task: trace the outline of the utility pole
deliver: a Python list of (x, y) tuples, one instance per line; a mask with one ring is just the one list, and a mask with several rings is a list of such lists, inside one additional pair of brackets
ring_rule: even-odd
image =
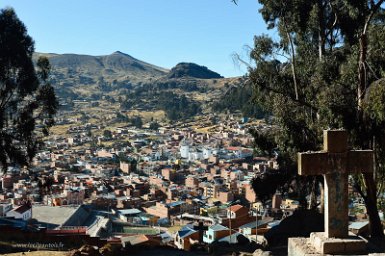
[(229, 209), (228, 208), (229, 218), (229, 230), (230, 228), (229, 233), (230, 234), (229, 241), (231, 245), (232, 240), (232, 236), (231, 238), (232, 233), (231, 220), (232, 216), (231, 207), (233, 204), (239, 203), (239, 200), (237, 200), (235, 201), (230, 203), (228, 207)]
[(256, 242), (258, 245), (258, 220), (259, 206), (255, 205), (256, 207), (255, 206), (256, 218)]
[(229, 240), (230, 241), (230, 245), (231, 245), (232, 237), (231, 238), (232, 233), (231, 220), (232, 215), (231, 217), (232, 213), (231, 215), (231, 205), (230, 203), (229, 210), (229, 227), (230, 233), (229, 231), (230, 235)]

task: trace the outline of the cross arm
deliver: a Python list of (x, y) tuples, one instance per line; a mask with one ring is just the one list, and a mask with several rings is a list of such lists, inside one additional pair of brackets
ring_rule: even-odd
[(350, 174), (367, 173), (373, 173), (373, 171), (374, 161), (373, 163), (374, 151), (372, 150), (352, 150), (348, 152), (348, 163), (347, 170), (348, 170)]
[(339, 172), (352, 174), (361, 173), (373, 173), (373, 150), (353, 150), (343, 153), (331, 153), (323, 151), (314, 152), (298, 153), (298, 175), (321, 175), (333, 172)]
[(298, 153), (298, 174), (301, 175), (321, 175), (327, 173), (327, 169), (330, 169), (327, 165), (328, 152), (307, 152), (305, 153)]

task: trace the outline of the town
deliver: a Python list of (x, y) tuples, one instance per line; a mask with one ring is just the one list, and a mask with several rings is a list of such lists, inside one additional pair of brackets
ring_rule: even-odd
[(209, 1), (205, 0), (183, 1), (81, 1), (5, 0), (0, 11), (0, 255), (21, 256), (205, 255), (248, 256), (288, 255), (384, 255), (385, 251), (385, 14), (385, 0), (357, 1)]
[[(294, 212), (299, 206), (298, 202), (278, 192), (264, 204), (256, 198), (251, 181), (257, 174), (272, 172), (278, 168), (276, 157), (270, 158), (258, 156), (254, 149), (253, 138), (249, 131), (255, 129), (268, 131), (275, 128), (261, 120), (252, 120), (231, 115), (219, 121), (209, 117), (200, 117), (195, 120), (171, 124), (160, 124), (150, 130), (152, 121), (143, 124), (140, 128), (129, 124), (125, 126), (115, 126), (109, 130), (99, 123), (78, 123), (72, 111), (65, 108), (59, 112), (56, 130), (67, 129), (60, 135), (52, 134), (45, 142), (45, 149), (37, 154), (31, 166), (27, 168), (9, 167), (1, 179), (0, 224), (12, 230), (12, 235), (1, 236), (2, 241), (21, 240), (25, 236), (37, 241), (61, 242), (63, 247), (70, 249), (82, 245), (77, 238), (81, 237), (86, 244), (97, 245), (113, 244), (126, 248), (138, 246), (168, 246), (188, 251), (198, 249), (207, 251), (213, 243), (241, 244), (240, 251), (245, 243), (254, 245), (253, 249), (267, 243), (264, 234)], [(364, 220), (352, 225), (359, 232), (367, 232), (368, 226), (362, 202), (356, 201), (351, 206), (352, 219)], [(116, 118), (110, 113), (109, 127), (114, 125)], [(87, 109), (86, 101), (78, 109)]]

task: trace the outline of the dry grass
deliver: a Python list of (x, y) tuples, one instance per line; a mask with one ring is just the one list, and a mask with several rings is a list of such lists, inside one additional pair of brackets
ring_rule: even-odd
[(179, 231), (182, 226), (178, 225), (174, 226), (172, 226), (168, 228), (169, 233), (171, 233), (171, 234), (176, 232)]
[(199, 133), (208, 133), (212, 132), (210, 130), (214, 129), (218, 126), (216, 125), (212, 126), (211, 126), (200, 128), (196, 128), (195, 130)]
[(74, 126), (74, 124), (69, 124), (67, 125), (61, 125), (53, 126), (50, 130), (50, 134), (53, 135), (65, 135), (68, 129), (72, 126)]
[(165, 118), (165, 112), (161, 110), (153, 111), (143, 111), (133, 110), (127, 115), (131, 116), (140, 115), (144, 122), (149, 122), (151, 119), (152, 117), (155, 121), (156, 120), (160, 121)]

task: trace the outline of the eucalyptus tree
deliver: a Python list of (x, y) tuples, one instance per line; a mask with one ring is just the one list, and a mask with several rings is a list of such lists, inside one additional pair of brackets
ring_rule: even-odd
[(0, 11), (0, 164), (2, 169), (6, 170), (7, 166), (11, 165), (27, 166), (35, 155), (37, 151), (42, 144), (43, 137), (48, 134), (48, 130), (54, 123), (54, 118), (58, 105), (54, 90), (49, 82), (50, 65), (48, 59), (40, 57), (36, 64), (37, 68), (36, 71), (32, 58), (34, 50), (34, 42), (28, 34), (25, 26), (18, 18), (13, 9), (8, 8)]
[[(377, 200), (378, 193), (383, 193), (383, 184), (385, 173), (385, 91), (384, 87), (385, 63), (385, 31), (384, 0), (357, 1), (335, 0), (258, 0), (262, 7), (260, 11), (269, 29), (276, 29), (279, 36), (277, 40), (265, 35), (255, 36), (253, 48), (250, 55), (255, 64), (249, 68), (248, 76), (255, 89), (255, 100), (273, 115), (273, 122), (279, 127), (268, 134), (254, 131), (257, 146), (266, 152), (271, 152), (274, 146), (279, 152), (280, 171), (287, 185), (294, 179), (302, 192), (314, 191), (315, 185), (320, 179), (310, 181), (310, 191), (301, 185), (300, 178), (296, 176), (296, 152), (321, 149), (322, 140), (322, 130), (329, 128), (343, 128), (349, 131), (351, 140), (349, 144), (358, 149), (371, 148), (375, 150), (375, 175), (365, 174), (355, 176), (352, 184), (356, 190), (364, 198), (371, 225), (372, 237), (384, 237), (383, 229), (378, 215)], [(259, 177), (253, 184), (258, 184), (263, 177)], [(284, 185), (281, 179), (275, 186)], [(258, 194), (258, 186), (254, 187)], [(309, 178), (305, 183), (309, 184)]]

